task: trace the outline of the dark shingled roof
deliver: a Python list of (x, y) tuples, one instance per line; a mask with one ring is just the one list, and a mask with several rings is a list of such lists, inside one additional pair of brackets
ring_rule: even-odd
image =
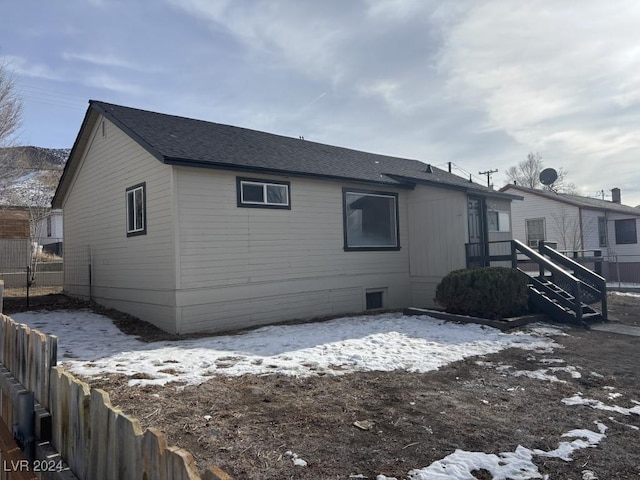
[(571, 194), (560, 193), (544, 190), (534, 189), (517, 185), (508, 184), (500, 189), (501, 193), (511, 190), (524, 193), (530, 193), (557, 201), (579, 207), (595, 209), (640, 216), (640, 209), (636, 207), (632, 207), (611, 201)]
[[(160, 161), (167, 164), (291, 175), (338, 179), (408, 188), (420, 183), (508, 199), (521, 198), (510, 194), (501, 193), (435, 167), (431, 167), (431, 173), (427, 173), (428, 165), (420, 161), (376, 154), (322, 144), (310, 141), (199, 120), (153, 112), (91, 100), (83, 125), (70, 156), (72, 161), (76, 149), (80, 148), (82, 135), (88, 124), (96, 119), (95, 112), (103, 115), (124, 131)], [(53, 203), (59, 203), (60, 199), (56, 198)]]

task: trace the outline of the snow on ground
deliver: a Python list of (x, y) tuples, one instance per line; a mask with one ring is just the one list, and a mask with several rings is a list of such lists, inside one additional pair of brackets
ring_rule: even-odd
[[(197, 339), (144, 343), (116, 328), (110, 319), (86, 310), (49, 312), (27, 312), (13, 315), (14, 319), (46, 333), (58, 336), (58, 359), (69, 371), (88, 376), (101, 376), (108, 373), (143, 374), (150, 378), (130, 380), (130, 384), (164, 384), (174, 381), (197, 385), (214, 375), (281, 374), (304, 376), (320, 373), (335, 374), (369, 370), (426, 372), (470, 356), (479, 356), (514, 347), (539, 353), (551, 353), (556, 346), (550, 336), (567, 335), (560, 330), (540, 325), (529, 326), (524, 332), (505, 334), (495, 329), (477, 325), (448, 323), (426, 316), (412, 317), (395, 314), (341, 318), (325, 322), (280, 326), (270, 326), (239, 334), (215, 336)], [(473, 478), (471, 471), (485, 469), (496, 479), (518, 478), (522, 480), (544, 478), (532, 460), (536, 457), (552, 457), (570, 460), (573, 452), (579, 449), (594, 447), (605, 437), (606, 425), (595, 421), (598, 431), (578, 429), (562, 434), (571, 441), (561, 441), (556, 449), (546, 451), (518, 446), (514, 452), (494, 454), (458, 450), (424, 468), (408, 471), (408, 480), (442, 479), (465, 480)], [(549, 368), (527, 373), (516, 371), (509, 365), (494, 365), (510, 376), (528, 374), (541, 380), (560, 381), (552, 374), (562, 370), (577, 379), (580, 374), (574, 367), (561, 365), (561, 359), (548, 358), (539, 360)], [(562, 401), (567, 405), (581, 405), (626, 415), (640, 415), (640, 403), (632, 399), (633, 407), (608, 406), (599, 401), (583, 398), (579, 393)], [(307, 462), (296, 453), (287, 452), (295, 466), (305, 467)], [(376, 480), (395, 480), (379, 474)], [(493, 366), (492, 362), (478, 361), (482, 365)], [(611, 392), (610, 400), (620, 396)]]
[[(556, 449), (549, 451), (545, 451), (537, 449), (532, 450), (519, 445), (514, 452), (505, 452), (498, 455), (479, 452), (472, 452), (457, 450), (443, 459), (433, 462), (430, 466), (420, 469), (415, 469), (408, 472), (408, 479), (413, 480), (467, 480), (476, 478), (470, 473), (475, 470), (485, 469), (490, 472), (494, 480), (517, 479), (535, 479), (544, 478), (532, 460), (534, 456), (559, 458), (569, 462), (574, 451), (585, 448), (595, 447), (605, 436), (606, 426), (599, 422), (595, 422), (598, 432), (586, 429), (576, 429), (561, 435), (565, 438), (574, 438), (574, 440), (560, 443)], [(387, 477), (379, 474), (376, 480), (398, 480), (394, 477)]]
[(58, 360), (73, 373), (92, 377), (115, 373), (147, 378), (130, 379), (130, 385), (165, 384), (169, 382), (202, 383), (214, 375), (277, 374), (304, 376), (321, 373), (340, 374), (356, 371), (381, 371), (404, 370), (414, 372), (427, 372), (467, 357), (494, 353), (510, 347), (549, 352), (555, 344), (548, 336), (562, 334), (559, 330), (535, 326), (527, 333), (503, 333), (496, 329), (472, 324), (454, 324), (424, 316), (415, 317), (392, 314), (341, 318), (323, 322), (265, 327), (239, 334), (215, 336), (196, 339), (146, 343), (123, 333), (106, 317), (84, 310), (74, 311), (40, 311), (15, 314), (14, 319), (46, 333), (58, 336)]
[[(598, 400), (583, 398), (581, 393), (578, 393), (571, 397), (562, 399), (562, 403), (569, 405), (584, 405), (595, 409), (614, 412), (626, 415), (630, 415), (634, 414), (640, 416), (640, 402), (633, 400), (630, 401), (636, 405), (629, 408), (621, 407), (617, 405), (609, 406)], [(618, 396), (617, 394), (614, 398)]]
[(624, 296), (631, 297), (640, 298), (640, 293), (632, 292), (626, 292), (612, 291), (609, 293), (611, 293), (618, 296)]

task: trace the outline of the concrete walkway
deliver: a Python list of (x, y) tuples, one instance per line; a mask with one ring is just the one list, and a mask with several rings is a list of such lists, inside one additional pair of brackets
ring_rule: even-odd
[(591, 325), (592, 330), (621, 334), (635, 336), (640, 337), (640, 327), (624, 325), (617, 323), (603, 323), (599, 324)]

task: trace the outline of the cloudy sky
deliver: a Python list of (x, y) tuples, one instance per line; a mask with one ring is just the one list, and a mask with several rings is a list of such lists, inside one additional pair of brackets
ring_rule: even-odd
[(540, 152), (547, 167), (565, 168), (571, 181), (586, 195), (621, 187), (623, 204), (640, 205), (640, 4), (635, 0), (535, 0), (524, 2), (506, 0), (113, 0), (0, 0), (0, 57), (10, 66), (24, 100), (24, 120), (18, 143), (48, 147), (71, 147), (90, 99), (213, 121), (373, 152), (418, 159), (440, 166), (454, 161), (456, 173), (486, 179), (477, 172), (498, 169), (492, 181), (498, 187), (505, 183), (504, 170), (525, 159), (529, 152)]

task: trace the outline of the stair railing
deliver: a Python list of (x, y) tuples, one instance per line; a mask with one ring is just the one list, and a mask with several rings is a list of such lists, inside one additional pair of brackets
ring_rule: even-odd
[(546, 245), (544, 241), (540, 241), (538, 247), (540, 254), (545, 255), (554, 262), (563, 266), (573, 271), (573, 276), (579, 279), (586, 289), (591, 293), (601, 302), (602, 319), (607, 322), (607, 299), (606, 282), (605, 278), (572, 259), (562, 254), (556, 250)]
[(518, 253), (524, 254), (530, 261), (538, 264), (539, 268), (539, 276), (544, 277), (544, 271), (550, 271), (554, 277), (558, 277), (562, 279), (571, 286), (571, 293), (574, 298), (572, 308), (575, 313), (577, 322), (582, 324), (582, 288), (585, 284), (579, 279), (550, 260), (518, 240), (511, 240), (511, 255), (512, 267), (521, 271), (518, 266)]

